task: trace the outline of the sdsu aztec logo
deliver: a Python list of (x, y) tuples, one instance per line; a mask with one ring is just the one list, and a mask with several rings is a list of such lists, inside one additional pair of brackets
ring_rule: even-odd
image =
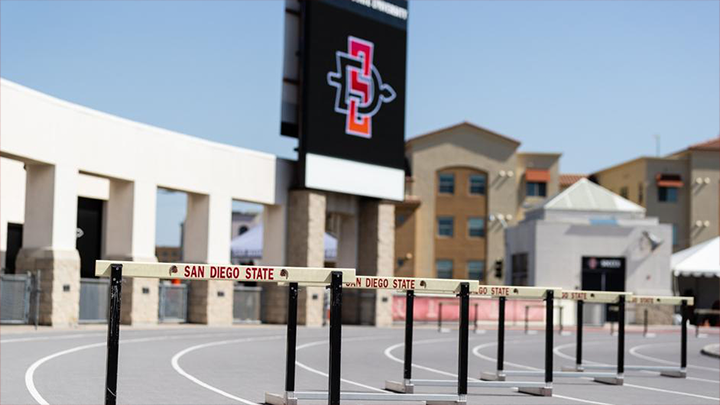
[(395, 99), (396, 93), (390, 85), (383, 83), (379, 73), (373, 62), (374, 43), (348, 35), (348, 52), (336, 51), (336, 71), (328, 73), (327, 78), (328, 84), (336, 88), (335, 112), (346, 115), (345, 133), (367, 138), (372, 138), (372, 118), (379, 110), (383, 103), (388, 103)]

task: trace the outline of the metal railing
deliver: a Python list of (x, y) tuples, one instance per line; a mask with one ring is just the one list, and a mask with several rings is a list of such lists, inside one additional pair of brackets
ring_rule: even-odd
[(233, 304), (233, 317), (235, 323), (259, 323), (261, 319), (261, 301), (262, 287), (252, 287), (241, 285), (234, 285)]
[(188, 300), (188, 288), (187, 284), (173, 284), (161, 282), (159, 286), (159, 309), (158, 318), (159, 322), (187, 322)]
[(109, 293), (109, 279), (81, 278), (80, 283), (79, 323), (103, 323), (107, 322)]
[(9, 324), (24, 324), (28, 323), (32, 280), (31, 274), (6, 274), (0, 275), (0, 323)]

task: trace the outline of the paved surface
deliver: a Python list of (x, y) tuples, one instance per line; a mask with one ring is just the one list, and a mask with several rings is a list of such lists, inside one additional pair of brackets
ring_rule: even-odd
[[(285, 329), (280, 326), (249, 326), (226, 328), (176, 327), (121, 328), (121, 336), (118, 399), (119, 404), (249, 404), (262, 402), (266, 391), (281, 393), (284, 383)], [(100, 326), (77, 330), (33, 330), (20, 328), (0, 328), (0, 404), (98, 404), (103, 402), (105, 370), (105, 329)], [(607, 386), (584, 379), (555, 379), (554, 397), (532, 397), (507, 389), (470, 389), (468, 404), (718, 404), (720, 400), (720, 360), (702, 355), (701, 348), (718, 340), (717, 333), (703, 339), (689, 335), (689, 379), (666, 378), (651, 372), (627, 372), (625, 386)], [(343, 328), (342, 389), (350, 391), (377, 392), (386, 379), (400, 380), (402, 376), (403, 328), (381, 329), (348, 326)], [(452, 379), (457, 371), (457, 332), (440, 333), (430, 328), (416, 328), (414, 350), (414, 378)], [(326, 372), (328, 360), (327, 329), (300, 328), (298, 347), (297, 390), (323, 390), (327, 388)], [(628, 334), (626, 364), (670, 365), (679, 363), (679, 337), (677, 333), (659, 331), (654, 338), (644, 338), (638, 334)], [(521, 330), (507, 330), (506, 369), (541, 369), (544, 363), (544, 334), (524, 335)], [(470, 335), (470, 376), (477, 377), (481, 371), (491, 371), (495, 368), (496, 331)], [(617, 340), (606, 331), (585, 331), (584, 357), (587, 361), (615, 363)], [(555, 368), (573, 364), (575, 335), (555, 336)], [(453, 392), (450, 388), (419, 388), (419, 392)], [(524, 380), (541, 378), (516, 377)]]

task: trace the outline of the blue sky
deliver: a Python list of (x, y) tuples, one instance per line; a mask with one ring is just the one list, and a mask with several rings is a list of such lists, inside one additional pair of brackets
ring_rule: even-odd
[[(410, 2), (406, 128), (406, 138), (466, 120), (520, 140), (524, 151), (562, 152), (561, 171), (588, 173), (640, 155), (655, 154), (654, 134), (660, 135), (663, 154), (720, 134), (720, 24), (720, 1), (427, 1)], [(294, 158), (294, 140), (279, 136), (280, 89), (283, 37), (283, 1), (9, 1), (0, 1), (0, 76), (64, 99), (120, 116), (204, 138)], [(159, 195), (158, 243), (175, 245), (184, 210), (182, 195)]]

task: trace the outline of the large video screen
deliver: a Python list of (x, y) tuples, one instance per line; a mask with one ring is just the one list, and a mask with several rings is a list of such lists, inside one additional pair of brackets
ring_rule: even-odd
[(305, 187), (402, 201), (404, 181), (405, 88), (406, 74), (407, 2), (388, 0), (314, 0), (304, 2), (302, 58), (302, 81), (300, 158), (304, 169)]

